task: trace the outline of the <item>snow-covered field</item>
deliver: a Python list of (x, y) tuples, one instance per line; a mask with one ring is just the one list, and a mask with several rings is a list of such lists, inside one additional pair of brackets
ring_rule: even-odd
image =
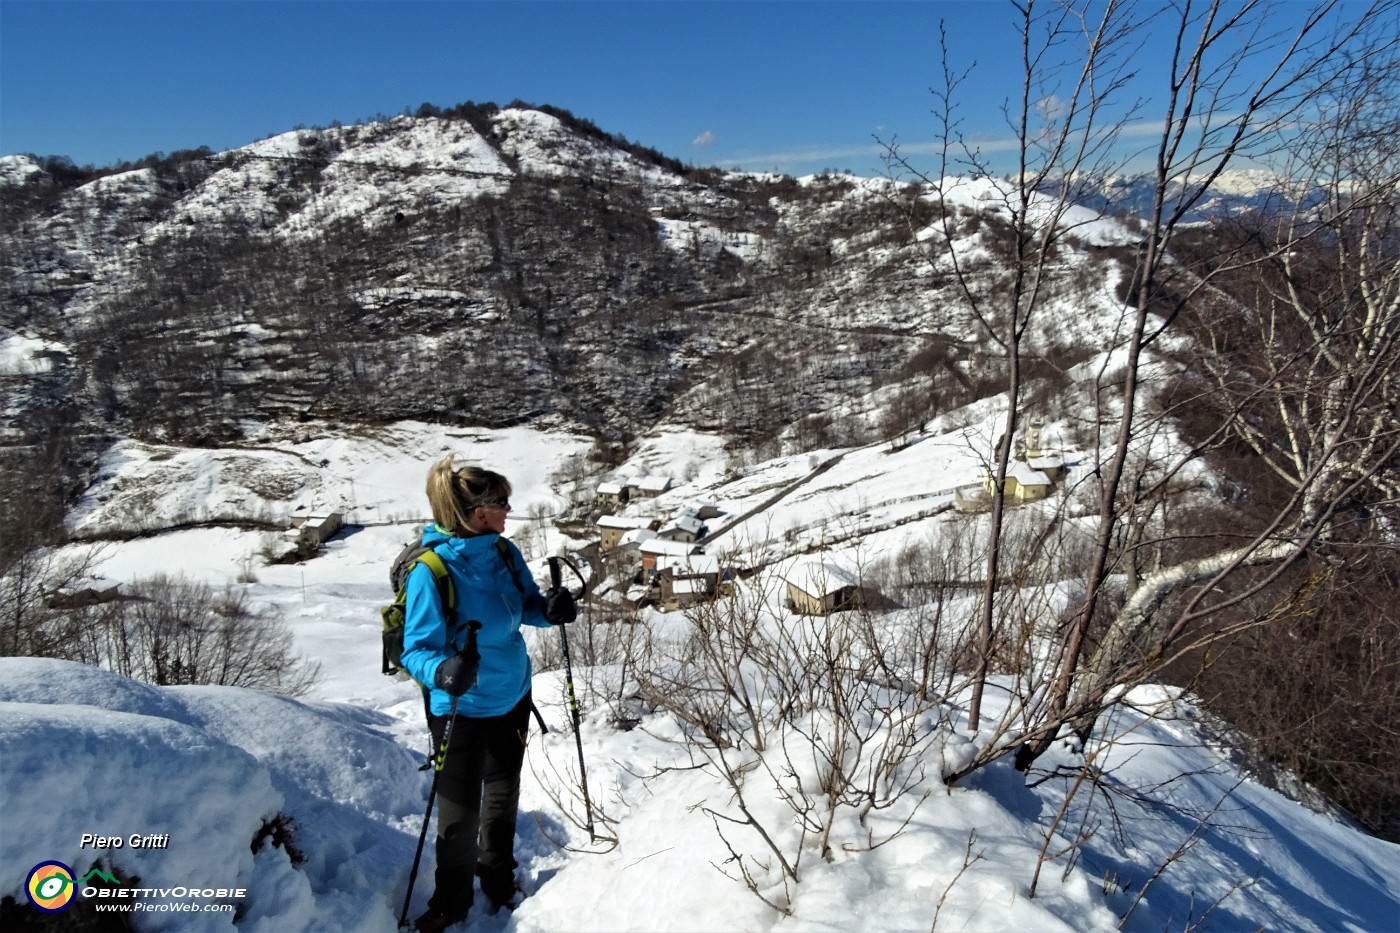
[[(304, 565), (253, 566), (256, 582), (243, 582), (262, 533), (200, 527), (104, 546), (106, 578), (124, 582), (162, 571), (242, 588), (255, 608), (287, 620), (299, 652), (321, 663), (322, 676), (308, 696), (295, 700), (223, 687), (154, 687), (58, 660), (0, 659), (0, 893), (23, 901), (26, 876), (41, 861), (61, 861), (81, 877), (96, 864), (146, 891), (134, 924), (141, 930), (228, 929), (269, 931), (394, 929), (427, 800), (422, 709), (415, 685), (379, 675), (379, 605), (387, 600), (387, 565), (427, 509), (421, 490), (427, 463), (453, 449), (507, 474), (515, 482), (513, 535), (531, 533), (526, 510), (560, 502), (551, 478), (588, 449), (583, 439), (523, 429), (473, 435), (413, 423), (368, 436), (269, 437), (260, 451), (190, 451), (123, 444), (74, 520), (79, 529), (145, 508), (153, 523), (186, 521), (199, 510), (353, 507), (356, 524)], [(764, 852), (742, 827), (717, 824), (706, 811), (734, 814), (733, 793), (711, 768), (698, 768), (671, 715), (645, 712), (630, 731), (615, 725), (615, 697), (598, 695), (618, 674), (576, 666), (585, 756), (599, 839), (590, 841), (575, 780), (578, 763), (559, 670), (537, 671), (533, 694), (553, 732), (531, 738), (516, 853), (527, 897), (514, 913), (474, 911), (466, 928), (491, 931), (1088, 930), (1126, 930), (1400, 930), (1400, 847), (1371, 838), (1336, 816), (1314, 813), (1251, 780), (1192, 702), (1163, 687), (1140, 687), (1106, 726), (1098, 763), (1113, 801), (1086, 792), (1061, 822), (1051, 854), (1084, 834), (1084, 844), (1042, 867), (1034, 898), (1028, 895), (1039, 855), (1073, 775), (1031, 787), (1003, 760), (947, 792), (935, 777), (941, 764), (967, 755), (969, 739), (928, 722), (929, 792), (836, 828), (829, 858), (800, 845), (790, 809), (753, 779), (746, 801), (789, 851), (803, 851), (785, 918), (725, 874), (738, 871), (717, 828), (759, 865)], [(932, 435), (893, 454), (884, 446), (787, 458), (727, 476), (717, 439), (674, 430), (643, 440), (626, 474), (691, 476), (655, 503), (660, 510), (707, 498), (731, 520), (770, 502), (715, 542), (715, 550), (781, 541), (785, 554), (828, 540), (836, 555), (888, 550), (934, 531), (953, 487), (977, 480), (983, 430)], [(289, 816), (300, 865), (281, 848), (249, 845), (265, 821)], [(429, 844), (409, 916), (423, 910), (433, 877)], [(642, 623), (661, 630), (684, 624), (675, 616), (649, 615)], [(97, 848), (84, 834), (129, 840), (120, 848)], [(131, 837), (169, 837), (164, 847), (131, 845)], [(234, 904), (238, 912), (187, 912), (214, 903)], [(1077, 756), (1060, 749), (1045, 764), (1073, 764)], [(531, 633), (542, 656), (554, 632)], [(247, 477), (265, 494), (250, 500)], [(156, 491), (140, 477), (163, 476)]]

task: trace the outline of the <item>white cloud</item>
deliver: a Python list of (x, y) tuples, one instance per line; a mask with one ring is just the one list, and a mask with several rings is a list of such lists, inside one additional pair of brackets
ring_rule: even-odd
[(691, 145), (694, 147), (703, 147), (708, 146), (716, 142), (718, 138), (713, 132), (706, 130), (692, 140)]
[(783, 171), (798, 166), (808, 166), (820, 163), (827, 166), (832, 166), (839, 162), (857, 159), (877, 157), (884, 153), (884, 147), (876, 145), (840, 146), (798, 148), (738, 158), (722, 160), (717, 164), (723, 167), (736, 167), (742, 165), (773, 166)]

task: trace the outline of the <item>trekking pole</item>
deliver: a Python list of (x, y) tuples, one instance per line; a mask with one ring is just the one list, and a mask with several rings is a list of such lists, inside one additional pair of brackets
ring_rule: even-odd
[(407, 929), (411, 898), (434, 805), (439, 776), (442, 770), (450, 743), (458, 706), (459, 696), (453, 696), (442, 741), (436, 757), (425, 816), (409, 878), (408, 886), (399, 922), (399, 929)]
[[(565, 672), (566, 695), (573, 725), (580, 766), (580, 780), (585, 808), (586, 828), (590, 836), (590, 842), (594, 842), (598, 839), (595, 834), (588, 789), (585, 762), (580, 727), (580, 713), (575, 693), (571, 667), (571, 659), (568, 644), (567, 625), (557, 625), (560, 633)], [(561, 584), (560, 557), (550, 555), (548, 559), (552, 590), (558, 591)]]

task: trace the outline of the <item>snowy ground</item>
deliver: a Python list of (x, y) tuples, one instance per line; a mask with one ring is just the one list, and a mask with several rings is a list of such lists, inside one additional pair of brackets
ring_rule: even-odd
[[(1111, 811), (1093, 794), (1060, 823), (1068, 838), (1093, 829), (1085, 845), (1042, 868), (1035, 897), (1028, 896), (1039, 854), (1070, 777), (1030, 787), (1008, 765), (993, 765), (950, 793), (932, 779), (929, 796), (839, 827), (829, 861), (807, 851), (784, 918), (724, 873), (735, 868), (707, 810), (732, 811), (732, 792), (710, 769), (695, 767), (673, 718), (649, 713), (628, 732), (614, 726), (616, 671), (574, 668), (585, 716), (581, 732), (600, 841), (589, 840), (575, 778), (578, 761), (558, 671), (537, 672), (534, 694), (553, 733), (531, 739), (516, 851), (528, 896), (514, 913), (471, 914), (471, 929), (636, 931), (1081, 930), (1126, 930), (1400, 930), (1400, 847), (1372, 839), (1336, 817), (1312, 812), (1250, 780), (1190, 702), (1163, 688), (1141, 688), (1106, 728), (1100, 763), (1116, 794)], [(78, 665), (33, 659), (0, 659), (0, 893), (23, 899), (26, 876), (41, 861), (61, 861), (82, 876), (94, 863), (146, 890), (135, 924), (141, 930), (227, 929), (235, 914), (175, 909), (231, 902), (245, 930), (392, 930), (402, 904), (429, 781), (417, 768), (426, 739), (415, 686), (379, 675), (379, 605), (386, 601), (387, 564), (413, 525), (384, 524), (353, 528), (304, 565), (255, 567), (256, 582), (237, 582), (260, 542), (260, 533), (201, 527), (107, 546), (102, 574), (119, 581), (175, 569), (207, 582), (244, 587), (252, 604), (289, 622), (299, 651), (320, 662), (323, 674), (310, 696), (294, 700), (226, 687), (156, 688)], [(676, 432), (645, 441), (635, 474), (692, 474), (658, 506), (711, 497), (732, 518), (790, 488), (789, 493), (726, 535), (810, 544), (839, 526), (857, 532), (840, 547), (881, 549), (928, 530), (953, 487), (977, 479), (977, 443), (964, 433), (928, 438), (897, 453), (878, 447), (774, 461), (739, 477), (724, 477), (714, 439)], [(266, 501), (282, 509), (302, 495), (328, 505), (353, 494), (357, 508), (407, 521), (425, 512), (421, 491), (425, 465), (448, 448), (464, 450), (514, 479), (517, 516), (531, 504), (557, 502), (549, 477), (587, 448), (580, 439), (519, 429), (468, 439), (421, 424), (371, 437), (320, 437), (264, 451), (299, 479), (294, 497)], [(139, 495), (166, 518), (194, 509), (178, 491), (195, 491), (203, 508), (242, 501), (247, 492), (205, 455), (127, 447), (78, 518), (91, 523), (135, 494), (132, 477), (148, 469), (176, 469), (201, 481), (167, 481), (161, 496)], [(301, 865), (273, 845), (249, 846), (262, 824), (279, 813), (291, 818)], [(790, 843), (796, 831), (780, 800), (750, 794), (757, 817)], [(968, 743), (929, 724), (927, 750), (934, 764), (966, 754)], [(168, 835), (168, 847), (96, 848), (83, 834), (122, 838)], [(429, 844), (410, 915), (423, 910), (432, 878)], [(533, 648), (543, 656), (555, 633), (540, 632)], [(741, 851), (754, 853), (753, 841), (730, 829)], [(647, 625), (674, 628), (677, 618), (651, 617)]]

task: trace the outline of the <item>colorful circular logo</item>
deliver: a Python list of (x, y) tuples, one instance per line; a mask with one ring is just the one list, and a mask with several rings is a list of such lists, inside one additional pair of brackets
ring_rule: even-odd
[(68, 908), (74, 897), (76, 888), (72, 870), (66, 865), (57, 861), (46, 861), (37, 865), (30, 871), (26, 881), (26, 893), (31, 904), (40, 911), (55, 913)]

